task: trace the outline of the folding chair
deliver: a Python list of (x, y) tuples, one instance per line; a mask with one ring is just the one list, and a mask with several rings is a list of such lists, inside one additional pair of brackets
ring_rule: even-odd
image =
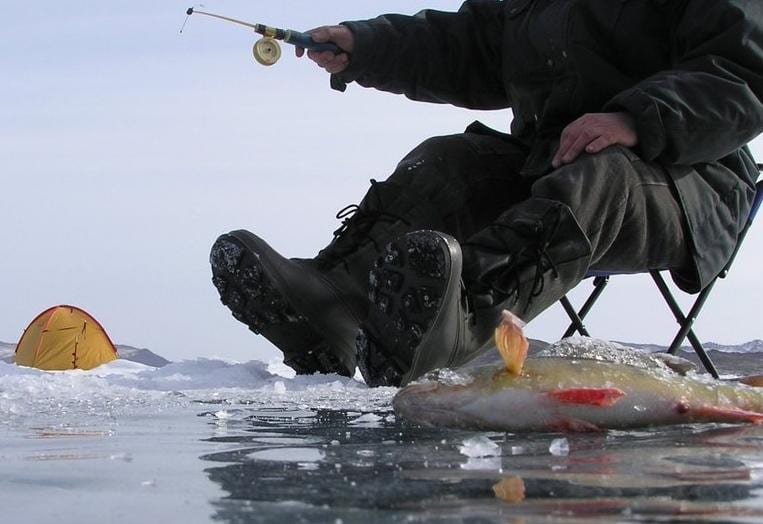
[[(719, 378), (719, 374), (715, 366), (693, 330), (693, 326), (713, 287), (719, 278), (725, 278), (729, 271), (754, 219), (763, 199), (763, 179), (756, 183), (756, 195), (746, 223), (740, 234), (735, 248), (728, 262), (721, 272), (704, 288), (699, 293), (688, 314), (685, 315), (671, 293), (660, 271), (656, 270), (649, 271), (651, 276), (674, 316), (680, 326), (679, 330), (668, 349), (668, 353), (675, 354), (683, 342), (687, 338), (707, 371), (715, 378)], [(570, 325), (564, 334), (562, 338), (571, 336), (577, 332), (584, 336), (591, 336), (582, 321), (592, 308), (608, 284), (610, 277), (616, 274), (604, 271), (591, 271), (585, 278), (593, 278), (594, 289), (578, 312), (565, 295), (560, 301), (571, 321)], [(763, 164), (758, 164), (758, 169), (763, 171)]]

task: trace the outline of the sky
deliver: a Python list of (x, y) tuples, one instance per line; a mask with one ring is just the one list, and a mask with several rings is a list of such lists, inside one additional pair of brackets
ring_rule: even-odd
[[(243, 28), (199, 16), (191, 18), (183, 34), (178, 34), (188, 3), (169, 0), (42, 2), (4, 2), (0, 30), (0, 174), (0, 341), (15, 342), (35, 315), (51, 305), (63, 303), (82, 306), (100, 320), (116, 343), (148, 348), (171, 360), (211, 356), (239, 360), (278, 358), (278, 350), (232, 318), (209, 281), (208, 250), (218, 235), (238, 227), (253, 230), (286, 256), (311, 257), (330, 241), (338, 210), (363, 198), (370, 178), (386, 179), (400, 158), (427, 137), (461, 132), (474, 119), (504, 130), (512, 117), (508, 111), (478, 112), (412, 101), (352, 85), (344, 95), (329, 89), (327, 74), (305, 59), (297, 60), (287, 45), (280, 63), (268, 68), (258, 65), (250, 54), (255, 35)], [(758, 224), (752, 230), (729, 277), (718, 284), (695, 329), (700, 338), (728, 344), (763, 338), (759, 261), (763, 255), (763, 235)], [(205, 9), (255, 22), (302, 30), (343, 20), (366, 19), (384, 12), (413, 13), (422, 8), (457, 10), (460, 1), (367, 0), (318, 2), (290, 0), (267, 2), (205, 1)], [(668, 344), (678, 327), (647, 276), (615, 278), (586, 323), (595, 336), (623, 341)], [(529, 324), (528, 335), (550, 341), (557, 340), (567, 326), (558, 305)], [(591, 287), (585, 281), (570, 295), (579, 302)], [(753, 150), (763, 161), (763, 140), (753, 142)]]

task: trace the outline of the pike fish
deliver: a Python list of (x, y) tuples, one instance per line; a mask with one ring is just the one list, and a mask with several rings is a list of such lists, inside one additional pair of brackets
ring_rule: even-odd
[(392, 402), (396, 413), (409, 421), (427, 426), (516, 432), (533, 431), (561, 431), (578, 432), (704, 422), (762, 424), (763, 420), (763, 388), (735, 381), (718, 380), (696, 372), (692, 362), (671, 355), (646, 353), (610, 342), (580, 337), (563, 339), (531, 357), (526, 358), (528, 345), (520, 321), (509, 312), (504, 312), (502, 322), (496, 330), (496, 345), (503, 358), (503, 364), (455, 370), (443, 369), (433, 371), (399, 391)]

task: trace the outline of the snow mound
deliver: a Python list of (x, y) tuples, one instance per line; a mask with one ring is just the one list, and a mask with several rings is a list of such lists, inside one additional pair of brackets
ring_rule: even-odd
[(41, 416), (60, 419), (64, 416), (90, 417), (111, 417), (169, 409), (173, 407), (203, 403), (228, 405), (243, 404), (257, 408), (303, 409), (329, 407), (336, 409), (352, 409), (364, 412), (391, 410), (390, 404), (396, 388), (367, 388), (361, 381), (337, 375), (296, 376), (280, 365), (254, 361), (244, 363), (200, 358), (171, 363), (159, 368), (124, 360), (115, 360), (92, 370), (44, 371), (0, 362), (0, 424)]

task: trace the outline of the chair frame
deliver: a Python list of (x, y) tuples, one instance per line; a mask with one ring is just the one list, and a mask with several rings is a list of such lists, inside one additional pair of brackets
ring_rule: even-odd
[[(688, 313), (684, 313), (671, 292), (660, 270), (650, 270), (649, 273), (670, 309), (680, 327), (669, 347), (667, 352), (673, 355), (677, 352), (684, 340), (688, 338), (689, 342), (707, 371), (715, 378), (719, 378), (718, 371), (693, 329), (694, 324), (711, 291), (718, 280), (726, 277), (750, 228), (763, 199), (763, 179), (756, 183), (756, 195), (746, 223), (739, 235), (736, 245), (729, 260), (720, 273), (701, 290)], [(560, 301), (571, 322), (563, 337), (568, 337), (578, 333), (584, 336), (591, 336), (582, 321), (590, 311), (609, 283), (610, 277), (617, 274), (604, 271), (590, 271), (586, 278), (592, 277), (594, 289), (580, 309), (576, 310), (566, 296), (562, 297)], [(763, 172), (763, 164), (757, 164), (758, 169)]]

